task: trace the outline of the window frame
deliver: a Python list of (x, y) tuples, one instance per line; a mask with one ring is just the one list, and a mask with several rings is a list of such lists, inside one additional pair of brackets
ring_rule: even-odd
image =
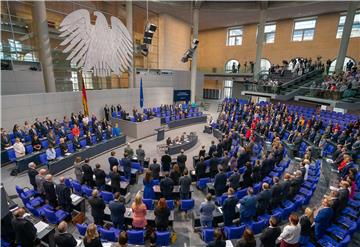
[[(276, 35), (277, 23), (275, 22), (271, 22), (269, 23), (265, 23), (264, 28), (264, 44), (273, 44), (275, 43)], [(275, 30), (271, 32), (267, 32), (269, 33), (265, 32), (265, 30), (266, 26), (270, 26), (273, 25), (275, 26)], [(273, 42), (267, 42), (267, 36), (270, 34), (274, 34), (274, 37)]]
[[(244, 30), (243, 26), (234, 26), (236, 27), (231, 27), (227, 28), (227, 35), (226, 42), (226, 46), (241, 46), (243, 42), (243, 38)], [(230, 31), (233, 30), (237, 30), (237, 29), (241, 30), (241, 35), (230, 35)], [(235, 42), (234, 45), (230, 45), (229, 43), (229, 39), (231, 38), (233, 37), (235, 38)], [(240, 44), (236, 44), (236, 37), (241, 37), (241, 41)]]
[[(291, 40), (293, 42), (300, 42), (313, 41), (315, 38), (317, 22), (317, 16), (313, 16), (311, 17), (302, 18), (294, 19), (293, 22), (293, 27), (292, 31)], [(308, 21), (313, 21), (311, 20), (315, 20), (315, 24), (313, 28), (311, 28), (295, 29), (295, 27), (297, 22)], [(313, 32), (312, 39), (308, 39), (304, 40), (304, 33), (309, 30), (313, 30)], [(294, 40), (294, 35), (295, 31), (301, 31), (301, 40)]]
[[(336, 39), (341, 39), (342, 37), (344, 25), (345, 25), (347, 12), (344, 12), (340, 13), (337, 29), (336, 34)], [(350, 37), (351, 38), (358, 38), (360, 37), (360, 33), (359, 36), (352, 36), (354, 26), (356, 18), (356, 15), (359, 15), (359, 20), (360, 18), (360, 9), (355, 12), (354, 22), (353, 20), (352, 27)], [(340, 21), (342, 17), (345, 17), (345, 20), (343, 24), (341, 25), (340, 26)], [(339, 32), (339, 28), (342, 28), (341, 35), (338, 37)], [(358, 24), (359, 26), (360, 29), (360, 20)]]

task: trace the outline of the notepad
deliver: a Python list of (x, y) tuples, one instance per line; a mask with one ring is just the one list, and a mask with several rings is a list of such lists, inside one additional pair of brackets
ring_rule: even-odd
[(233, 247), (233, 245), (231, 241), (232, 240), (226, 240), (226, 247)]
[(81, 199), (81, 197), (75, 194), (71, 194), (71, 199), (73, 203)]
[(36, 224), (35, 225), (36, 230), (37, 228), (37, 233), (40, 233), (41, 232), (49, 226), (49, 225), (45, 223), (42, 221), (41, 221)]

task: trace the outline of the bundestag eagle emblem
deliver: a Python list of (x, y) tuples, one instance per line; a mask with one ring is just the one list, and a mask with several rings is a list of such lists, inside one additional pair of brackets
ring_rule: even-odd
[(108, 76), (112, 73), (119, 75), (124, 72), (131, 69), (133, 53), (133, 47), (132, 38), (124, 24), (118, 18), (111, 16), (111, 26), (110, 28), (105, 17), (101, 12), (95, 11), (96, 21), (94, 26), (91, 23), (89, 10), (81, 9), (73, 12), (66, 16), (60, 25), (60, 37), (65, 37), (65, 40), (59, 45), (67, 46), (62, 53), (70, 53), (66, 59), (77, 65), (77, 69), (83, 67), (83, 71), (93, 71), (94, 75), (102, 77)]

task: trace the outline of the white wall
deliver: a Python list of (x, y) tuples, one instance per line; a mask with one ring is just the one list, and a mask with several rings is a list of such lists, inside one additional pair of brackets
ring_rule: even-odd
[[(57, 93), (46, 93), (18, 95), (3, 95), (1, 98), (2, 103), (1, 108), (2, 114), (1, 127), (11, 129), (15, 123), (22, 125), (26, 119), (32, 123), (37, 116), (41, 119), (47, 116), (51, 119), (56, 118), (61, 121), (65, 115), (69, 116), (71, 112), (77, 113), (83, 109), (81, 92), (59, 92)], [(140, 93), (137, 87), (132, 89), (119, 89), (97, 90), (87, 90), (88, 105), (90, 113), (94, 113), (99, 117), (104, 117), (103, 108), (105, 104), (113, 105), (121, 104), (126, 110), (130, 111), (134, 106), (139, 109), (139, 95)], [(144, 107), (149, 107), (158, 106), (161, 104), (171, 104), (173, 100), (173, 87), (162, 87), (160, 88), (154, 87), (152, 88), (144, 88)]]
[(43, 79), (43, 75), (42, 71), (31, 71), (27, 70), (21, 71), (5, 70), (1, 70), (1, 95), (9, 95), (21, 93), (24, 94), (45, 92), (45, 88)]

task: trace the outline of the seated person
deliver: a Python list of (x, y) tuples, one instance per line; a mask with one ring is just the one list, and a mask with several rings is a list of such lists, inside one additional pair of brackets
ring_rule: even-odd
[(42, 148), (41, 143), (37, 135), (34, 135), (32, 139), (32, 144), (34, 151), (40, 151)]
[(5, 149), (6, 148), (11, 147), (11, 142), (9, 134), (7, 134), (6, 130), (2, 129), (1, 134), (1, 149)]
[(18, 137), (17, 139), (16, 137), (15, 142), (13, 146), (13, 150), (14, 148), (16, 158), (19, 158), (25, 156), (25, 148), (23, 144)]
[(80, 150), (81, 148), (81, 146), (79, 140), (77, 136), (74, 136), (73, 140), (73, 144), (74, 150)]
[(56, 158), (56, 152), (52, 145), (50, 143), (46, 151), (46, 153), (47, 161), (50, 162), (55, 160)]
[(47, 137), (48, 142), (49, 146), (51, 144), (54, 148), (56, 145), (56, 137), (53, 131), (54, 130), (49, 130)]
[(102, 131), (102, 126), (99, 124), (95, 130), (95, 133), (96, 139), (98, 143), (102, 141), (103, 140)]
[(61, 151), (62, 156), (63, 156), (69, 152), (67, 144), (65, 142), (64, 138), (60, 138), (60, 142), (59, 146)]
[(92, 146), (93, 144), (91, 133), (89, 130), (86, 134), (86, 146)]
[(113, 127), (112, 129), (111, 125), (107, 125), (106, 132), (106, 139), (111, 139), (113, 136)]

